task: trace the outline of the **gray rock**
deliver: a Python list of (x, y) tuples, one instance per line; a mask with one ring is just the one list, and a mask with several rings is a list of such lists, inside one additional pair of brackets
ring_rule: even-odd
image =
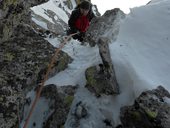
[(114, 67), (112, 63), (112, 61), (109, 48), (108, 42), (108, 38), (99, 38), (98, 44), (100, 56), (101, 56), (104, 68), (104, 73), (106, 77), (107, 75), (107, 79), (109, 82), (107, 83), (109, 83), (115, 93), (115, 94), (119, 94), (119, 88), (116, 78)]
[[(51, 58), (55, 51), (55, 49), (52, 45), (42, 38), (37, 34), (28, 26), (18, 25), (14, 30), (13, 38), (9, 39), (8, 41), (0, 42), (0, 98), (0, 111), (3, 115), (3, 118), (0, 118), (0, 122), (2, 122), (1, 128), (5, 128), (3, 127), (9, 128), (18, 126), (18, 120), (21, 120), (23, 115), (23, 106), (26, 101), (25, 96), (28, 91), (32, 89), (40, 83), (44, 75), (51, 60)], [(61, 52), (57, 60), (54, 64), (50, 73), (49, 77), (53, 76), (56, 73), (66, 68), (68, 63), (73, 60), (65, 53)]]
[(23, 0), (2, 0), (0, 3), (0, 31), (0, 42), (3, 41), (7, 41), (13, 35), (14, 31), (15, 28), (20, 24), (26, 23), (26, 24), (30, 23), (31, 18), (30, 17), (30, 10), (29, 12), (30, 7), (35, 6), (42, 3), (49, 1), (47, 0), (31, 0), (27, 1)]
[(76, 91), (77, 87), (78, 86), (66, 86), (58, 87), (55, 85), (48, 85), (43, 88), (42, 95), (40, 95), (46, 98), (51, 100), (50, 109), (54, 110), (54, 112), (49, 117), (45, 123), (43, 127), (44, 128), (58, 128), (63, 127), (64, 124), (67, 118), (67, 116), (69, 112), (72, 102), (74, 99), (74, 95)]
[(117, 82), (114, 68), (112, 62), (109, 49), (108, 42), (108, 38), (107, 38), (101, 37), (103, 38), (99, 38), (98, 42), (99, 52), (102, 59), (103, 64), (99, 64), (98, 66), (88, 68), (85, 73), (87, 82), (86, 87), (97, 96), (100, 96), (102, 94), (110, 95), (115, 94), (119, 94), (119, 87)]
[(85, 103), (84, 105), (81, 101), (76, 104), (75, 113), (74, 114), (78, 121), (79, 120), (82, 118), (84, 118), (88, 115), (87, 110), (85, 106)]
[(101, 17), (97, 17), (93, 19), (92, 20), (90, 25), (86, 33), (85, 41), (86, 41), (90, 43), (90, 46), (95, 46), (97, 43), (100, 37), (106, 37), (111, 40), (107, 40), (110, 42), (112, 40), (115, 41), (119, 32), (119, 26), (121, 19), (125, 18), (125, 15), (120, 9), (116, 8), (117, 9), (110, 10), (105, 12)]
[(143, 92), (135, 101), (134, 105), (132, 106), (128, 106), (121, 108), (121, 116), (120, 116), (123, 127), (124, 128), (165, 128), (169, 128), (170, 124), (170, 106), (168, 103), (164, 102), (164, 98), (166, 97), (170, 98), (170, 95), (168, 91), (166, 90), (161, 86), (160, 85), (157, 89), (150, 91)]
[(109, 79), (108, 78), (107, 73), (106, 75), (103, 71), (105, 70), (101, 69), (104, 66), (101, 64), (98, 66), (96, 66), (88, 68), (85, 73), (86, 79), (87, 80), (86, 87), (89, 91), (93, 93), (98, 97), (102, 95), (103, 94), (107, 95), (111, 95), (115, 94), (115, 93), (112, 87)]
[(68, 117), (65, 125), (70, 128), (78, 128), (82, 127), (79, 125), (81, 124), (80, 122), (84, 119), (88, 118), (90, 114), (89, 112), (88, 114), (88, 109), (89, 105), (88, 107), (87, 104), (82, 101), (76, 101), (76, 103), (74, 103), (69, 115), (70, 115), (69, 118)]

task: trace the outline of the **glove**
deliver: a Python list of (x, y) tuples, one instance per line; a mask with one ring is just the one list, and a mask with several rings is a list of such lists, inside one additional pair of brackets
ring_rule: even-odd
[(85, 32), (80, 32), (79, 35), (80, 37), (84, 38), (85, 36)]

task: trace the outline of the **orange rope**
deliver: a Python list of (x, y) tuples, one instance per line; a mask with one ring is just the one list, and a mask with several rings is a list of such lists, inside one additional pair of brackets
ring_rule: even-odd
[(42, 83), (39, 88), (39, 90), (38, 90), (35, 98), (32, 105), (28, 116), (23, 127), (23, 128), (27, 128), (27, 126), (29, 122), (30, 118), (32, 114), (36, 104), (40, 96), (41, 92), (46, 80), (48, 79), (48, 76), (51, 70), (53, 64), (55, 60), (56, 57), (56, 60), (58, 56), (57, 56), (60, 51), (71, 37), (79, 33), (72, 33), (74, 34), (70, 34), (60, 45), (59, 48), (57, 48), (53, 57), (52, 58), (51, 62), (48, 67), (47, 71), (44, 78), (41, 83)]

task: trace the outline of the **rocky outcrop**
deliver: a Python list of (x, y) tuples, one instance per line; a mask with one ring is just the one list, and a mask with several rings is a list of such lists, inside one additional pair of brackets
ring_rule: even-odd
[(166, 90), (161, 86), (158, 87), (158, 88), (151, 91), (147, 91), (142, 93), (135, 101), (134, 105), (132, 106), (127, 106), (122, 108), (121, 111), (121, 120), (123, 127), (124, 128), (169, 128), (170, 124), (170, 103), (167, 103), (166, 101), (170, 96), (169, 92)]
[(119, 92), (119, 88), (116, 77), (114, 67), (112, 63), (112, 61), (109, 48), (108, 39), (109, 38), (100, 38), (98, 42), (99, 52), (102, 59), (103, 65), (103, 67), (104, 73), (107, 79), (106, 79), (111, 87), (112, 87), (113, 91), (118, 94)]
[(108, 40), (109, 39), (102, 37), (104, 38), (100, 38), (98, 42), (99, 52), (102, 59), (103, 64), (99, 64), (98, 66), (91, 67), (87, 69), (85, 73), (87, 82), (86, 87), (97, 96), (100, 96), (102, 94), (110, 95), (115, 94), (119, 94), (119, 87), (117, 82), (114, 68), (112, 62), (109, 49)]
[[(1, 124), (0, 128), (10, 128), (16, 126), (18, 118), (22, 118), (23, 107), (25, 100), (25, 96), (27, 92), (35, 87), (40, 82), (42, 78), (45, 73), (52, 56), (54, 54), (55, 48), (42, 38), (33, 31), (29, 26), (24, 26), (22, 25), (17, 27), (14, 31), (14, 38), (0, 43), (1, 47), (0, 48), (0, 90), (0, 116), (1, 114), (0, 120)], [(60, 71), (66, 69), (67, 65), (72, 59), (65, 53), (61, 52), (59, 57), (52, 67), (51, 76)]]
[(31, 0), (27, 1), (23, 0), (1, 0), (0, 3), (0, 35), (0, 42), (7, 40), (13, 35), (14, 31), (14, 30), (19, 24), (28, 23), (30, 22), (30, 13), (29, 8), (31, 7), (45, 2), (49, 0)]
[(97, 43), (100, 37), (106, 37), (111, 40), (108, 41), (114, 40), (112, 41), (115, 41), (119, 32), (119, 28), (120, 20), (124, 18), (125, 18), (125, 14), (119, 9), (115, 8), (117, 9), (110, 10), (105, 12), (101, 17), (97, 17), (92, 20), (91, 23), (91, 24), (88, 29), (86, 33), (85, 41), (89, 42), (90, 44), (90, 46), (95, 46)]
[(110, 95), (114, 94), (113, 88), (110, 85), (109, 80), (108, 82), (107, 77), (104, 73), (103, 69), (103, 65), (101, 64), (100, 64), (97, 66), (91, 67), (87, 69), (85, 73), (87, 82), (86, 85), (86, 89), (87, 87), (89, 91), (93, 93), (98, 97), (102, 95), (103, 94)]
[(63, 127), (67, 118), (67, 116), (69, 112), (72, 102), (74, 99), (74, 95), (76, 91), (77, 87), (78, 86), (64, 86), (58, 87), (55, 85), (48, 85), (43, 88), (42, 94), (41, 96), (51, 100), (49, 101), (51, 101), (49, 107), (50, 105), (50, 109), (54, 110), (54, 111), (51, 115), (47, 120), (43, 127), (44, 128), (59, 128)]
[[(0, 47), (0, 106), (0, 128), (7, 128), (18, 127), (19, 124), (23, 117), (23, 107), (25, 102), (25, 96), (29, 90), (33, 89), (39, 84), (42, 79), (44, 74), (46, 71), (52, 56), (55, 52), (55, 48), (51, 45), (34, 31), (30, 25), (30, 13), (29, 8), (31, 7), (47, 1), (48, 0), (31, 0), (27, 1), (21, 0), (1, 0), (0, 3)], [(73, 60), (65, 53), (61, 52), (57, 60), (53, 66), (51, 73), (49, 77), (60, 71), (65, 69), (68, 63)]]
[(102, 94), (110, 95), (111, 94), (119, 94), (119, 89), (114, 69), (110, 55), (110, 53), (108, 43), (114, 40), (116, 40), (119, 30), (119, 26), (120, 22), (121, 19), (125, 18), (125, 14), (119, 9), (112, 9), (114, 10), (106, 11), (106, 12), (103, 16), (99, 17), (93, 19), (89, 28), (86, 33), (86, 35), (85, 40), (88, 41), (90, 46), (94, 46), (97, 44), (99, 48), (99, 52), (102, 59), (103, 64), (101, 64), (98, 66), (87, 69), (86, 74), (87, 83), (86, 87), (91, 91), (95, 93), (96, 96), (100, 96)]
[(107, 75), (104, 74), (103, 64), (99, 64), (99, 65), (88, 68), (85, 73), (86, 79), (87, 80), (86, 85), (85, 87), (96, 96), (99, 97), (103, 94), (110, 95), (114, 94), (113, 88), (110, 85), (109, 81), (107, 79)]
[[(64, 35), (65, 33), (65, 31), (68, 27), (67, 23), (65, 23), (59, 16), (58, 17), (56, 13), (51, 10), (47, 9), (44, 9), (45, 16), (46, 14), (49, 18), (50, 19), (54, 22), (52, 24), (52, 22), (37, 14), (33, 11), (31, 11), (32, 16), (32, 20), (33, 20), (31, 24), (32, 24), (32, 25), (36, 31), (42, 31), (44, 33), (48, 30), (51, 34), (52, 35), (54, 36), (59, 35)], [(35, 25), (36, 23), (34, 22), (35, 20), (40, 22), (44, 22), (42, 23), (46, 24), (46, 27), (48, 28), (42, 28), (41, 26)]]
[(119, 30), (119, 26), (120, 22), (124, 17), (125, 19), (125, 14), (119, 9), (115, 9), (107, 11), (106, 12), (103, 16), (94, 18), (91, 23), (91, 24), (86, 33), (85, 40), (85, 41), (89, 42), (90, 47), (91, 46), (95, 46), (97, 44), (99, 48), (99, 52), (102, 59), (103, 64), (101, 64), (98, 66), (87, 69), (86, 74), (87, 83), (86, 87), (91, 91), (95, 93), (96, 96), (100, 96), (102, 94), (110, 95), (111, 94), (120, 94), (119, 89), (114, 69), (110, 55), (110, 53), (108, 43), (116, 40)]

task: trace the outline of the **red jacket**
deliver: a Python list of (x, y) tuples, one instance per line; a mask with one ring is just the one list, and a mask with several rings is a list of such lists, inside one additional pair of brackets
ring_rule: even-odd
[(87, 28), (88, 28), (90, 23), (89, 24), (89, 20), (87, 16), (80, 16), (75, 22), (75, 27), (81, 32), (86, 32)]
[(74, 33), (78, 31), (82, 32), (86, 32), (87, 28), (89, 27), (90, 21), (91, 21), (94, 16), (95, 18), (94, 12), (93, 14), (92, 10), (90, 10), (87, 16), (82, 16), (80, 12), (80, 11), (79, 7), (78, 9), (75, 9), (72, 13), (68, 22), (71, 32), (72, 33)]

